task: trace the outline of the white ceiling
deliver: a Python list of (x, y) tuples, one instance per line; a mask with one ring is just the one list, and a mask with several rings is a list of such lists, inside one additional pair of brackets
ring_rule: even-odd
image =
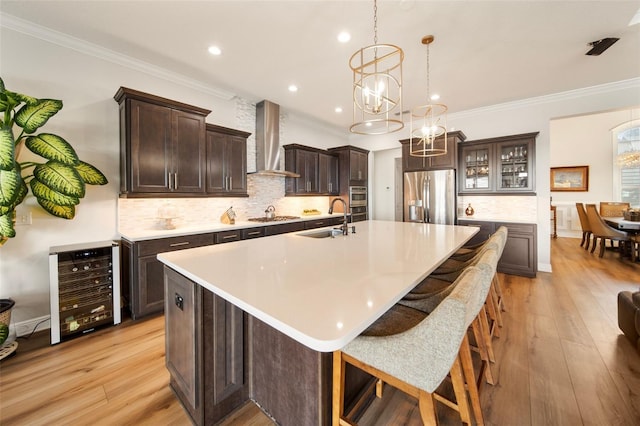
[[(352, 74), (348, 65), (350, 56), (358, 49), (373, 43), (373, 0), (331, 1), (54, 1), (21, 1), (1, 0), (0, 8), (2, 12), (70, 35), (180, 74), (209, 86), (256, 101), (268, 99), (288, 109), (346, 129), (352, 124), (351, 93)], [(405, 51), (403, 110), (426, 103), (426, 48), (420, 43), (423, 35), (434, 34), (435, 41), (430, 48), (431, 93), (439, 93), (452, 112), (640, 77), (640, 24), (628, 26), (640, 8), (640, 1), (564, 1), (544, 0), (480, 1), (378, 0), (378, 42), (398, 45)], [(600, 56), (586, 56), (588, 43), (606, 37), (620, 37), (619, 41)], [(353, 36), (348, 44), (337, 43), (336, 35), (347, 29)], [(210, 44), (218, 44), (224, 52), (218, 58), (206, 52)], [(292, 82), (300, 87), (294, 95), (286, 89)], [(334, 112), (336, 105), (344, 108), (342, 115)]]

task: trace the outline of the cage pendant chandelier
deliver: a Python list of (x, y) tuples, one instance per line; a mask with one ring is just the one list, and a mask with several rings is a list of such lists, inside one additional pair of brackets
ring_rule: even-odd
[(410, 155), (418, 157), (430, 157), (447, 154), (447, 127), (446, 118), (447, 106), (443, 104), (431, 103), (430, 84), (430, 67), (429, 46), (434, 40), (433, 34), (422, 37), (422, 44), (426, 45), (427, 49), (427, 100), (428, 104), (415, 107), (411, 110), (410, 121)]
[(359, 134), (370, 135), (384, 134), (398, 131), (404, 127), (402, 116), (402, 63), (404, 59), (404, 52), (397, 46), (389, 44), (378, 44), (377, 31), (377, 2), (374, 0), (374, 44), (360, 49), (350, 57), (350, 67), (353, 72), (353, 123), (350, 128), (350, 132)]

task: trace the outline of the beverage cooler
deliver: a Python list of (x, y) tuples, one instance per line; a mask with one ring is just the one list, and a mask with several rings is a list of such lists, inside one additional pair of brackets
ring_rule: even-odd
[(114, 241), (99, 242), (51, 247), (49, 257), (51, 321), (51, 345), (90, 332), (102, 327), (121, 323), (120, 295), (119, 244)]

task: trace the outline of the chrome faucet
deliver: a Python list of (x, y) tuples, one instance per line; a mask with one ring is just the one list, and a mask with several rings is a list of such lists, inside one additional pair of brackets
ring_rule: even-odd
[(331, 214), (333, 213), (333, 208), (336, 201), (340, 201), (342, 203), (343, 207), (344, 216), (343, 223), (341, 226), (342, 234), (344, 235), (348, 235), (348, 224), (347, 209), (347, 205), (345, 201), (341, 198), (334, 198), (331, 203), (330, 206), (328, 213)]

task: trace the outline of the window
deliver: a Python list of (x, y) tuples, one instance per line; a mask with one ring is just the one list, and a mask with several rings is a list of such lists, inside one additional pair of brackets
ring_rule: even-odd
[(612, 131), (614, 154), (614, 184), (615, 194), (619, 197), (619, 201), (625, 202), (629, 202), (632, 207), (636, 208), (640, 208), (640, 120), (633, 120), (615, 127)]

